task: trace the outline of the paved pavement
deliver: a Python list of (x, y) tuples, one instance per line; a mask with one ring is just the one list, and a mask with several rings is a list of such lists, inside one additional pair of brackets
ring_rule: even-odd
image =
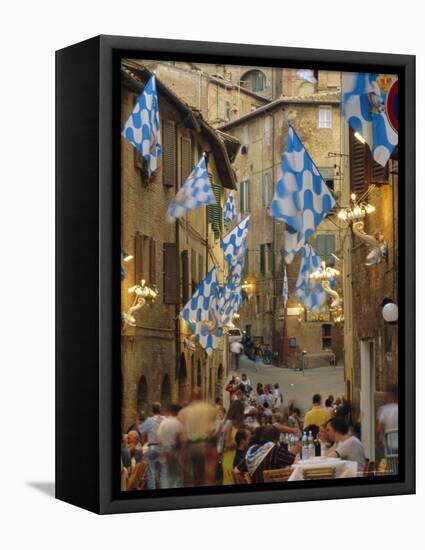
[(295, 400), (300, 409), (302, 414), (311, 406), (312, 395), (315, 393), (321, 394), (324, 401), (329, 394), (336, 396), (342, 396), (344, 393), (344, 370), (343, 366), (327, 366), (314, 368), (301, 372), (290, 369), (277, 367), (261, 363), (257, 372), (254, 362), (242, 354), (238, 373), (231, 369), (230, 374), (236, 374), (239, 376), (243, 373), (247, 374), (255, 389), (257, 382), (273, 384), (277, 382), (283, 395), (285, 405), (291, 400)]

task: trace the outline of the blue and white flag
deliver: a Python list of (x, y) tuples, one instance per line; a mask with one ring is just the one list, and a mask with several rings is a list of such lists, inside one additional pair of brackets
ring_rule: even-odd
[(321, 283), (310, 278), (310, 274), (317, 270), (321, 264), (321, 260), (310, 244), (305, 243), (301, 249), (302, 255), (300, 267), (295, 289), (295, 294), (297, 297), (303, 304), (306, 309), (313, 312), (318, 310), (326, 303), (328, 294), (323, 289)]
[(186, 181), (169, 205), (167, 213), (167, 221), (172, 222), (194, 209), (204, 205), (216, 204), (216, 200), (207, 171), (206, 162), (204, 153)]
[(297, 75), (299, 79), (307, 81), (313, 84), (317, 83), (317, 79), (314, 75), (314, 71), (310, 69), (300, 69), (297, 71)]
[(288, 283), (287, 270), (286, 266), (284, 266), (283, 283), (283, 284), (282, 294), (283, 298), (284, 307), (285, 309), (288, 301), (289, 295)]
[(220, 245), (224, 253), (225, 258), (228, 264), (231, 268), (241, 263), (243, 267), (245, 252), (246, 252), (247, 238), (250, 216), (248, 216), (237, 225), (237, 226), (221, 239)]
[(277, 183), (273, 200), (271, 206), (271, 215), (289, 225), (288, 230), (285, 234), (284, 256), (287, 263), (291, 263), (296, 253), (311, 235), (335, 204), (335, 200), (306, 149), (292, 126), (289, 126), (286, 148), (282, 157), (281, 172), (281, 177)]
[(189, 325), (190, 329), (196, 336), (200, 344), (210, 356), (216, 348), (217, 339), (220, 334), (220, 324), (218, 304), (219, 296), (219, 291), (216, 268), (213, 267), (199, 285), (196, 291), (180, 313), (180, 315)]
[[(342, 112), (347, 122), (355, 132), (359, 133), (369, 146), (375, 161), (384, 167), (398, 143), (398, 133), (391, 123), (387, 111), (388, 81), (393, 81), (397, 78), (392, 79), (382, 75), (366, 73), (343, 73), (342, 80)], [(398, 107), (396, 104), (391, 110), (397, 110), (398, 116)]]
[(237, 216), (236, 210), (235, 201), (233, 194), (231, 193), (228, 198), (226, 202), (223, 215), (225, 224), (228, 227), (230, 227), (232, 222)]
[(220, 288), (219, 306), (220, 321), (222, 326), (231, 323), (234, 315), (240, 308), (242, 305), (242, 289), (239, 283), (235, 284), (232, 276), (230, 276), (225, 286), (221, 290)]
[(159, 166), (159, 161), (162, 151), (161, 135), (159, 117), (158, 100), (155, 76), (152, 76), (147, 83), (126, 123), (122, 132), (123, 136), (133, 145), (146, 160), (149, 174), (151, 176)]

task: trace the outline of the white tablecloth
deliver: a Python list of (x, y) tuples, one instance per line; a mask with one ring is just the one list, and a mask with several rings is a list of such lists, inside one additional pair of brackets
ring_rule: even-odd
[(293, 472), (287, 481), (294, 481), (303, 480), (303, 470), (307, 468), (323, 468), (336, 467), (336, 478), (347, 477), (357, 477), (358, 466), (357, 462), (328, 457), (316, 457), (308, 460), (302, 460), (292, 465)]

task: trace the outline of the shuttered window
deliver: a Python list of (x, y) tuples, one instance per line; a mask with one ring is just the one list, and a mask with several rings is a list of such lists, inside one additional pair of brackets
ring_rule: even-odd
[(192, 147), (191, 138), (181, 136), (181, 141), (181, 185), (183, 185), (191, 173), (193, 169), (192, 152)]
[(180, 288), (179, 265), (177, 250), (177, 243), (164, 243), (163, 250), (163, 298), (164, 304), (180, 304)]
[(143, 253), (144, 251), (144, 237), (141, 233), (136, 233), (135, 238), (135, 284), (140, 284), (140, 282), (144, 277), (143, 269), (144, 265)]
[(240, 183), (240, 212), (243, 214), (249, 211), (250, 206), (249, 201), (249, 180), (245, 180)]
[(188, 302), (189, 298), (189, 255), (188, 250), (181, 251), (182, 278), (182, 303), (185, 304)]
[(332, 107), (328, 106), (321, 106), (320, 108), (319, 106), (318, 117), (318, 128), (332, 128)]
[(331, 253), (335, 252), (336, 244), (336, 239), (334, 234), (316, 234), (316, 250), (319, 257), (329, 265), (334, 265), (335, 260)]
[(203, 280), (204, 276), (204, 257), (202, 254), (198, 254), (199, 263), (198, 266), (198, 280), (199, 282)]
[(198, 257), (197, 253), (195, 250), (191, 249), (191, 286), (192, 294), (195, 292), (198, 286)]
[(388, 183), (388, 163), (384, 168), (374, 161), (368, 145), (360, 142), (354, 135), (354, 131), (350, 128), (350, 182), (351, 192), (356, 194), (359, 199), (367, 190), (370, 183)]
[(262, 207), (266, 207), (270, 206), (272, 199), (272, 189), (271, 174), (268, 172), (262, 175)]
[(261, 273), (265, 274), (266, 272), (266, 244), (261, 244), (260, 247), (260, 269)]
[(242, 277), (245, 278), (249, 276), (249, 251), (250, 250), (246, 249), (245, 254), (245, 260), (243, 269), (242, 273)]
[(221, 203), (222, 190), (222, 186), (218, 184), (212, 182), (211, 174), (209, 174), (210, 180), (212, 183), (212, 187), (216, 200), (216, 204), (208, 205), (207, 208), (208, 221), (211, 225), (216, 240), (221, 237), (222, 231), (223, 215)]
[(154, 284), (156, 284), (156, 242), (153, 238), (149, 239), (149, 283)]
[(273, 272), (274, 268), (274, 253), (272, 243), (264, 243), (260, 245), (260, 271), (264, 274)]
[(163, 176), (163, 184), (168, 187), (176, 187), (176, 146), (175, 123), (172, 121), (165, 120), (162, 124), (162, 139), (163, 151), (162, 156), (163, 168), (162, 172)]

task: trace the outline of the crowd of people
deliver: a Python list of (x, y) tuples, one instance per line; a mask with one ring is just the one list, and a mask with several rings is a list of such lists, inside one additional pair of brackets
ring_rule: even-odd
[[(190, 402), (185, 405), (171, 404), (163, 416), (160, 403), (153, 403), (150, 417), (144, 418), (137, 416), (122, 439), (121, 460), (122, 472), (129, 472), (139, 461), (147, 463), (146, 488), (151, 489), (234, 484), (238, 474), (248, 474), (253, 483), (263, 483), (263, 471), (287, 467), (301, 458), (302, 436), (308, 433), (314, 440), (316, 454), (357, 462), (358, 472), (362, 472), (367, 460), (358, 431), (358, 427), (353, 421), (350, 403), (343, 398), (335, 398), (331, 394), (323, 403), (321, 395), (313, 394), (311, 407), (303, 417), (295, 402), (285, 403), (278, 383), (271, 385), (258, 383), (255, 389), (246, 373), (240, 376), (233, 375), (225, 386), (227, 409), (221, 397), (217, 397), (214, 404), (204, 401), (201, 388), (195, 388)], [(381, 424), (394, 416), (394, 405), (378, 413)]]

